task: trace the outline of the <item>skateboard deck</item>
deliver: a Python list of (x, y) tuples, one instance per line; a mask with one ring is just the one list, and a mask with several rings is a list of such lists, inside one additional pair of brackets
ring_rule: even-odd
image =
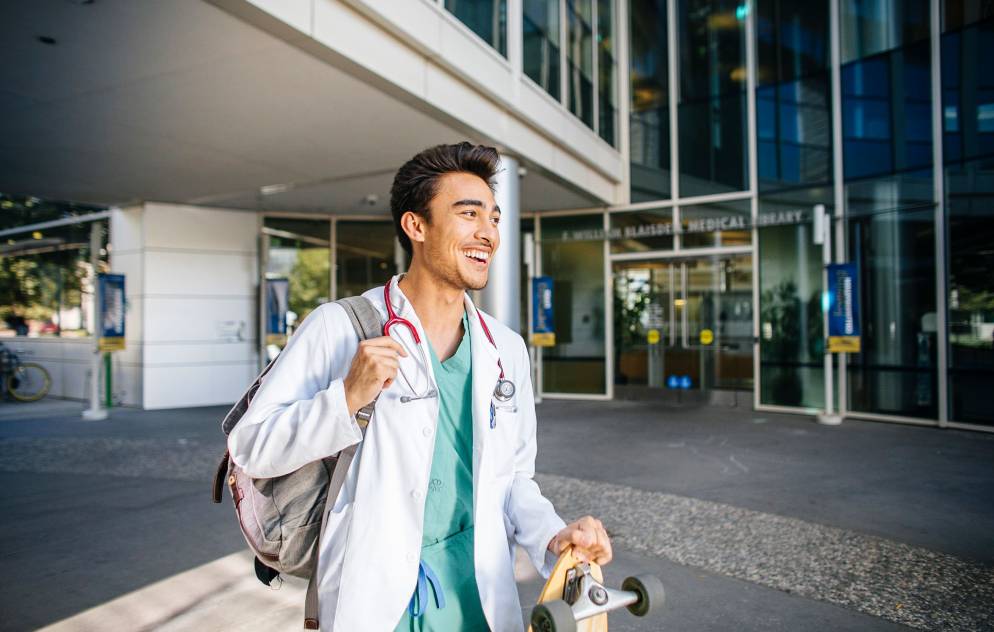
[[(562, 600), (568, 572), (579, 564), (580, 560), (574, 555), (573, 546), (568, 546), (559, 557), (547, 581), (544, 586), (536, 603), (541, 604), (549, 601)], [(576, 632), (608, 632), (608, 616), (606, 612), (577, 622)], [(589, 562), (590, 574), (599, 582), (603, 582), (603, 576), (600, 566), (593, 562)], [(530, 625), (527, 632), (534, 632)]]

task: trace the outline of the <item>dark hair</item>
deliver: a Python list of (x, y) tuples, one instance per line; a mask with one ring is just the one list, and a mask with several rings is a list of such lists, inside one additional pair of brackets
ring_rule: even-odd
[(440, 177), (448, 173), (468, 173), (481, 177), (493, 191), (494, 185), (493, 180), (499, 168), (499, 153), (495, 148), (463, 142), (450, 145), (440, 145), (424, 150), (412, 158), (399, 169), (393, 181), (390, 204), (397, 236), (402, 246), (409, 255), (413, 255), (411, 242), (401, 226), (401, 216), (410, 211), (429, 219), (429, 204), (436, 194)]

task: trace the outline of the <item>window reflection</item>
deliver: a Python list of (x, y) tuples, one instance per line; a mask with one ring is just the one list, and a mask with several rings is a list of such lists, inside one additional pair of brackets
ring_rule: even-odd
[(943, 140), (943, 154), (946, 162), (972, 159), (977, 157), (994, 153), (994, 74), (988, 66), (994, 58), (994, 16), (984, 21), (956, 31), (945, 33), (942, 38)]
[(549, 393), (573, 393), (604, 394), (606, 390), (605, 308), (604, 303), (604, 252), (603, 239), (590, 237), (603, 229), (603, 215), (598, 214), (568, 217), (542, 218), (540, 226), (542, 241), (541, 252), (542, 274), (554, 278), (554, 314), (556, 346), (543, 348), (543, 391)]
[(746, 108), (745, 13), (736, 1), (679, 0), (680, 38), (680, 99), (678, 107), (679, 121), (680, 189), (681, 197), (745, 189), (748, 182), (748, 165), (746, 157)]
[(597, 32), (598, 76), (598, 100), (599, 110), (598, 133), (608, 144), (615, 145), (616, 109), (615, 102), (615, 65), (613, 27), (614, 21), (612, 0), (597, 0)]
[(936, 418), (938, 412), (936, 359), (937, 321), (936, 307), (934, 211), (931, 170), (847, 184), (846, 193), (849, 217), (849, 256), (859, 267), (863, 333), (862, 353), (849, 355), (849, 378), (850, 408), (856, 411), (928, 418)]
[(765, 0), (758, 4), (756, 18), (758, 61), (757, 96), (758, 169), (761, 190), (766, 191), (787, 187), (831, 182), (832, 175), (830, 93), (830, 79), (828, 69), (828, 3), (797, 3), (778, 0)]
[(506, 0), (445, 0), (445, 8), (502, 55), (506, 57)]
[(525, 74), (541, 86), (553, 97), (558, 100), (560, 96), (560, 34), (559, 5), (558, 0), (523, 0), (523, 69)]
[(840, 13), (842, 63), (847, 62), (911, 44), (929, 38), (929, 0), (841, 0)]
[(567, 0), (567, 10), (568, 41), (567, 56), (568, 105), (571, 112), (577, 116), (589, 127), (594, 128), (593, 102), (593, 21), (591, 0)]
[(630, 7), (630, 58), (631, 69), (630, 80), (631, 102), (630, 128), (631, 178), (631, 199), (633, 203), (670, 197), (670, 143), (667, 32), (667, 15), (666, 0), (632, 0)]
[(397, 271), (394, 257), (395, 249), (395, 232), (392, 222), (384, 221), (339, 221), (336, 226), (336, 289), (339, 297), (360, 295), (370, 288), (385, 284)]

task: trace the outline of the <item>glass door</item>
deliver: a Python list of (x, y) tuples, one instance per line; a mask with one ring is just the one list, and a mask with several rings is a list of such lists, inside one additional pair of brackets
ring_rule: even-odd
[(750, 254), (629, 262), (617, 262), (613, 265), (615, 304), (615, 387), (621, 397), (637, 397), (691, 392), (706, 394), (712, 390), (749, 390), (752, 386), (752, 275)]
[(285, 346), (288, 338), (294, 330), (313, 309), (331, 299), (331, 239), (330, 221), (326, 219), (315, 220), (307, 219), (266, 217), (262, 231), (262, 280), (260, 313), (261, 321), (261, 357), (265, 363), (274, 358)]

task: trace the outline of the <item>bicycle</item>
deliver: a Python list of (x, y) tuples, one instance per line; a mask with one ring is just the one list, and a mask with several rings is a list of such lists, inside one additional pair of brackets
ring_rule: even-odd
[(52, 381), (49, 372), (39, 364), (31, 362), (22, 362), (18, 354), (8, 348), (0, 342), (0, 379), (7, 394), (17, 401), (26, 402), (38, 401), (48, 394)]

